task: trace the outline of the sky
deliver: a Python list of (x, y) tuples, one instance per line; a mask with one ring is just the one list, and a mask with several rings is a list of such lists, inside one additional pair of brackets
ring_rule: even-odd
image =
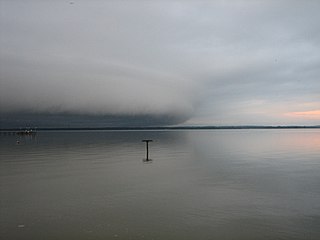
[(320, 1), (315, 0), (301, 1), (288, 0), (206, 1), (88, 1), (64, 1), (0, 0), (0, 114), (10, 121), (10, 114), (22, 121), (25, 115), (75, 116), (79, 119), (107, 119), (111, 116), (128, 117), (129, 125), (132, 118), (166, 119), (165, 124), (172, 125), (320, 125)]

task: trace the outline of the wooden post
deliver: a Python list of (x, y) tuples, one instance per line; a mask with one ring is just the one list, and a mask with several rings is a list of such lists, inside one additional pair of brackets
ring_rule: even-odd
[(144, 140), (142, 140), (142, 142), (146, 142), (146, 159), (144, 160), (148, 161), (152, 159), (149, 159), (149, 142), (152, 142), (154, 140), (146, 139)]

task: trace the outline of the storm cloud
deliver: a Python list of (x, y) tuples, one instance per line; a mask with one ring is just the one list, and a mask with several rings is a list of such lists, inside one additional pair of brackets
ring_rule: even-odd
[(0, 96), (0, 110), (2, 114), (28, 113), (57, 115), (66, 114), (84, 116), (150, 116), (173, 119), (172, 123), (225, 125), (236, 124), (317, 124), (320, 119), (319, 115), (306, 116), (292, 113), (320, 110), (320, 30), (319, 1), (256, 1), (73, 1), (1, 1), (0, 44), (1, 81)]

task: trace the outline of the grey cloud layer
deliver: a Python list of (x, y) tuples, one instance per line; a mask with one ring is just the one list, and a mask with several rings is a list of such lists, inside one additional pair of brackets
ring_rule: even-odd
[(310, 110), (319, 108), (320, 77), (320, 67), (319, 1), (204, 1), (198, 2), (188, 1), (158, 2), (134, 1), (75, 1), (73, 5), (66, 1), (19, 1), (7, 2), (3, 1), (0, 26), (1, 36), (0, 60), (1, 64), (1, 111), (27, 111), (57, 113), (106, 114), (124, 114), (179, 115), (191, 118), (190, 123), (261, 123), (265, 124), (285, 121), (289, 119), (272, 119), (273, 114), (283, 111), (301, 111), (308, 105)]

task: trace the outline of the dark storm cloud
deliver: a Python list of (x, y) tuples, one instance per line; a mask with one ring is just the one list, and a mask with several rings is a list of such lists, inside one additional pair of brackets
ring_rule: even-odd
[(170, 116), (183, 121), (189, 118), (188, 124), (284, 124), (289, 123), (312, 124), (316, 121), (287, 118), (285, 113), (320, 109), (320, 93), (319, 14), (320, 5), (318, 1), (177, 1), (105, 1), (75, 1), (73, 5), (66, 1), (2, 1), (0, 53), (1, 69), (1, 112), (27, 112), (59, 114)]

